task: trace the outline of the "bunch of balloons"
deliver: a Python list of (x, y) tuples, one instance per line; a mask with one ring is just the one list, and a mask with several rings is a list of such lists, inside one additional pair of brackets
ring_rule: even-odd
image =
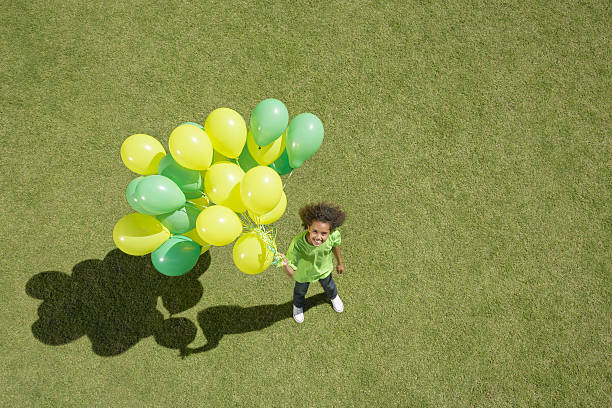
[(275, 228), (268, 225), (281, 218), (288, 204), (280, 175), (292, 173), (319, 149), (323, 141), (324, 131), (321, 119), (310, 113), (302, 113), (289, 121), (288, 109), (278, 99), (266, 99), (257, 104), (250, 117), (250, 130), (238, 112), (228, 108), (216, 108), (206, 118), (203, 126), (193, 122), (182, 123), (172, 131), (169, 138), (169, 155), (158, 140), (149, 135), (137, 134), (128, 137), (121, 146), (121, 159), (130, 170), (141, 175), (130, 182), (126, 190), (127, 201), (135, 212), (122, 217), (113, 228), (113, 239), (119, 249), (130, 255), (151, 254), (152, 263), (160, 273), (170, 276), (180, 276), (192, 269), (201, 254), (213, 246), (223, 246), (234, 242), (233, 259), (238, 269), (247, 274), (256, 274), (279, 262), (275, 241)]

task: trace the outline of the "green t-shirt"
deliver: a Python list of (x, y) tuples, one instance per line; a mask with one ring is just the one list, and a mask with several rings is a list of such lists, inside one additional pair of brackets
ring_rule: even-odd
[(286, 255), (289, 266), (295, 270), (294, 280), (301, 283), (308, 282), (313, 282), (326, 277), (333, 271), (333, 262), (331, 254), (332, 248), (339, 245), (341, 242), (340, 230), (334, 230), (329, 236), (318, 248), (308, 243), (306, 239), (307, 230), (295, 237), (292, 241)]

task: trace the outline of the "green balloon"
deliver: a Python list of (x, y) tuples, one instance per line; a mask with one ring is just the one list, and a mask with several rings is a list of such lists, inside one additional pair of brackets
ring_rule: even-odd
[(319, 149), (322, 143), (324, 135), (324, 129), (321, 120), (313, 114), (309, 113), (302, 113), (294, 118), (289, 124), (286, 137), (286, 150), (288, 154), (289, 162), (290, 166), (295, 169), (299, 167)]
[(154, 213), (148, 211), (142, 207), (142, 201), (136, 190), (141, 181), (144, 180), (145, 176), (140, 176), (133, 180), (129, 183), (126, 189), (126, 198), (130, 206), (137, 212), (148, 215), (154, 215)]
[(180, 189), (171, 179), (161, 175), (150, 175), (141, 180), (136, 187), (136, 193), (140, 200), (139, 203), (142, 208), (150, 214), (157, 215), (171, 212), (184, 206), (186, 201), (184, 193)]
[(220, 153), (215, 150), (213, 150), (213, 158), (212, 162), (213, 164), (218, 162), (221, 161), (228, 161), (229, 159)]
[(158, 166), (158, 173), (163, 176), (167, 177), (176, 183), (181, 190), (185, 194), (186, 198), (198, 198), (202, 197), (202, 178), (201, 173), (197, 170), (187, 169), (181, 166), (174, 160), (170, 154), (168, 154), (162, 158)]
[(155, 217), (173, 234), (181, 234), (190, 231), (196, 227), (196, 221), (198, 216), (202, 210), (190, 202), (187, 202), (184, 207), (169, 213), (158, 215)]
[(186, 236), (178, 235), (174, 235), (167, 240), (158, 248), (151, 253), (151, 259), (154, 266), (159, 272), (167, 276), (178, 276), (183, 275), (193, 268), (197, 262), (201, 251), (201, 246)]
[(251, 155), (247, 147), (246, 142), (245, 145), (238, 159), (238, 163), (239, 165), (245, 173), (249, 170), (254, 167), (259, 166), (259, 165)]
[(181, 123), (181, 125), (188, 124), (194, 125), (202, 129), (203, 130), (204, 130), (204, 126), (201, 125), (197, 123), (193, 122), (185, 122)]
[(271, 143), (280, 137), (286, 129), (289, 121), (289, 116), (287, 108), (280, 100), (270, 98), (262, 101), (255, 107), (251, 114), (250, 123), (251, 131), (256, 144), (263, 147)]
[(145, 177), (141, 176), (133, 180), (129, 183), (126, 189), (126, 198), (128, 203), (131, 207), (135, 211), (140, 213), (147, 214), (141, 206), (139, 198), (136, 192), (136, 188), (139, 184)]
[(279, 175), (283, 175), (289, 173), (293, 170), (289, 164), (289, 161), (287, 151), (285, 150), (282, 154), (276, 161), (269, 165), (269, 167), (270, 167), (276, 171)]

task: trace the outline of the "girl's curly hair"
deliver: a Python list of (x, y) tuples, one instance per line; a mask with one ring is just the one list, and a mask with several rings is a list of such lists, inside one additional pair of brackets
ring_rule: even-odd
[(332, 204), (323, 202), (318, 204), (310, 204), (303, 207), (299, 210), (299, 215), (301, 219), (303, 227), (306, 229), (315, 221), (324, 222), (330, 224), (331, 232), (342, 225), (345, 219), (345, 213), (338, 207)]

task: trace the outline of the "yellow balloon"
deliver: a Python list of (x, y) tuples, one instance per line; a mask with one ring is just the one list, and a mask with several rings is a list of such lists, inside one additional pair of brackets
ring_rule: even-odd
[(143, 175), (148, 175), (157, 174), (160, 160), (166, 155), (166, 151), (160, 142), (151, 136), (144, 134), (135, 134), (128, 137), (121, 145), (121, 158), (127, 168), (136, 173)]
[(216, 204), (225, 206), (236, 212), (242, 213), (247, 210), (242, 201), (240, 194), (240, 182), (246, 173), (237, 165), (229, 162), (220, 162), (213, 165), (207, 170), (204, 181), (204, 186), (205, 192), (210, 200)]
[(273, 210), (279, 202), (283, 191), (281, 178), (276, 171), (266, 166), (256, 166), (249, 170), (242, 179), (240, 190), (242, 201), (249, 211), (258, 216), (263, 215)]
[(200, 245), (202, 246), (201, 254), (205, 253), (212, 245), (206, 242), (199, 236), (197, 232), (197, 228), (195, 228), (185, 233), (181, 234), (190, 238)]
[[(233, 162), (228, 158), (213, 149), (213, 160), (211, 166), (217, 163), (222, 162)], [(207, 170), (200, 171), (203, 181), (205, 178), (206, 172)]]
[(245, 234), (238, 239), (234, 245), (233, 250), (233, 260), (238, 269), (247, 274), (257, 274), (265, 270), (270, 265), (273, 260), (273, 252), (269, 250), (263, 240), (254, 232), (250, 232)]
[(285, 149), (285, 140), (286, 132), (280, 137), (268, 145), (262, 147), (257, 145), (253, 137), (251, 130), (249, 130), (247, 137), (247, 147), (251, 155), (259, 165), (266, 166), (271, 164), (279, 158)]
[(218, 205), (214, 205), (203, 210), (199, 215), (196, 221), (196, 227), (197, 233), (203, 241), (207, 242), (215, 246), (221, 246), (229, 244), (237, 238), (242, 231), (242, 225), (237, 215), (230, 209), (224, 206)]
[(273, 210), (263, 215), (259, 216), (249, 211), (249, 215), (253, 220), (257, 224), (261, 225), (262, 224), (271, 224), (277, 220), (283, 215), (286, 210), (287, 204), (287, 199), (285, 194), (283, 190), (281, 197), (281, 199)]
[(202, 198), (190, 199), (188, 199), (188, 201), (194, 204), (197, 208), (202, 209), (203, 209), (210, 206), (211, 205), (209, 200), (204, 196), (200, 197)]
[(170, 233), (154, 216), (137, 213), (132, 213), (121, 218), (116, 224), (113, 230), (113, 239), (117, 247), (122, 251), (131, 255), (144, 255), (150, 253), (156, 249), (170, 237)]
[(169, 149), (172, 156), (175, 161), (182, 166), (188, 169), (199, 170), (206, 170), (212, 164), (213, 150), (211, 141), (208, 135), (198, 126), (191, 124), (182, 124), (175, 128), (170, 135), (169, 140)]
[(211, 112), (206, 119), (205, 124), (205, 128), (206, 132), (210, 137), (214, 149), (223, 155), (229, 158), (239, 158), (246, 141), (247, 130), (245, 121), (239, 113), (229, 108), (218, 108)]

